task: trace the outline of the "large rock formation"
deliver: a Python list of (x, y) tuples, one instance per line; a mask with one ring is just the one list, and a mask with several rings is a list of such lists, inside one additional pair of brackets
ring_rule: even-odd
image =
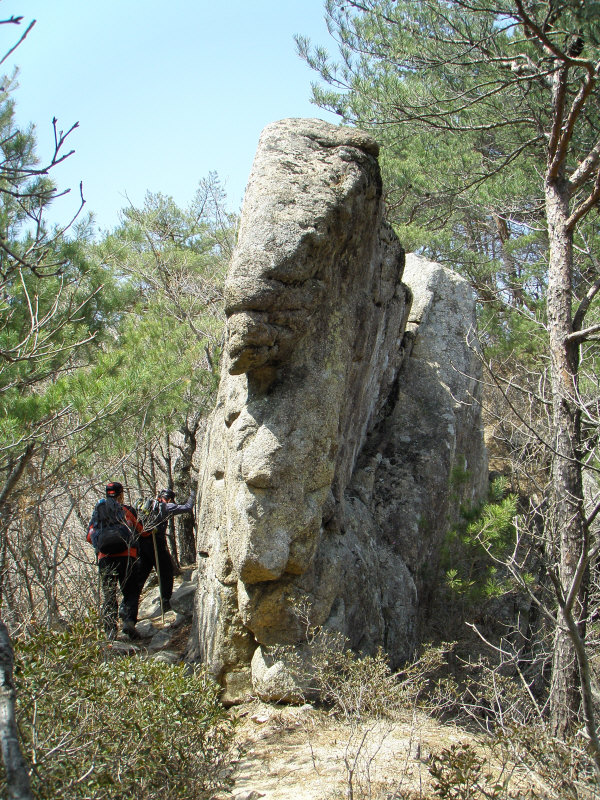
[[(225, 687), (227, 699), (236, 700), (253, 687), (267, 695), (263, 646), (301, 642), (306, 621), (297, 609), (302, 605), (312, 625), (325, 625), (346, 634), (355, 650), (368, 651), (383, 645), (394, 664), (409, 656), (415, 647), (418, 622), (435, 577), (436, 555), (457, 499), (479, 496), (487, 480), (478, 405), (477, 362), (465, 341), (474, 321), (473, 297), (465, 283), (446, 269), (409, 256), (403, 284), (404, 250), (384, 219), (377, 144), (366, 133), (313, 120), (285, 120), (268, 126), (262, 134), (244, 201), (239, 238), (226, 283), (227, 334), (217, 403), (210, 420), (204, 446), (198, 548), (201, 554), (192, 655), (205, 661)], [(459, 468), (463, 477), (452, 486), (451, 477)]]

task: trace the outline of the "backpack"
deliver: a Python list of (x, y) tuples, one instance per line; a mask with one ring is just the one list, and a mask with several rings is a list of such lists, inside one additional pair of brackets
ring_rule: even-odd
[(136, 545), (137, 535), (127, 524), (122, 506), (114, 498), (108, 497), (99, 501), (94, 512), (94, 529), (90, 540), (96, 551), (108, 555), (116, 555)]
[(136, 514), (144, 529), (144, 534), (150, 533), (159, 523), (161, 521), (158, 501), (154, 499), (148, 499), (146, 500), (139, 500), (136, 504)]

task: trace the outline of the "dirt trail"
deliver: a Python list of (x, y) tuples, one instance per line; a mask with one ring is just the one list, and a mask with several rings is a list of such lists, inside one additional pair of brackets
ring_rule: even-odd
[(267, 800), (320, 800), (347, 797), (351, 771), (355, 798), (390, 794), (402, 790), (402, 797), (422, 797), (431, 782), (428, 766), (430, 754), (470, 738), (465, 732), (451, 725), (442, 725), (419, 713), (390, 722), (368, 724), (355, 728), (309, 706), (297, 708), (273, 706), (258, 703), (232, 710), (237, 719), (236, 740), (239, 756), (232, 773), (234, 783), (229, 793), (215, 795), (215, 799), (229, 797), (239, 800), (256, 800), (262, 796)]

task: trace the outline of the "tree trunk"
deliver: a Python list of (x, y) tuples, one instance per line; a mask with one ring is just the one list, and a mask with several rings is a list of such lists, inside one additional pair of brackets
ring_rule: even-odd
[[(175, 521), (173, 516), (168, 519), (167, 530), (167, 537), (169, 544), (169, 548), (173, 563), (174, 571), (176, 575), (180, 574), (180, 563), (177, 542), (175, 534)], [(165, 435), (165, 446), (163, 454), (164, 468), (167, 478), (167, 488), (177, 490), (174, 485), (170, 435), (168, 430)]]
[[(174, 473), (174, 480), (176, 492), (182, 499), (188, 496), (190, 492), (197, 490), (197, 481), (192, 478), (193, 457), (197, 446), (197, 434), (203, 414), (199, 410), (185, 425), (182, 429), (184, 440), (180, 454), (175, 462)], [(177, 517), (177, 534), (180, 559), (180, 564), (195, 564), (196, 560), (195, 529), (195, 515), (185, 515)]]
[(28, 768), (19, 745), (15, 709), (15, 693), (13, 681), (13, 649), (6, 626), (0, 620), (0, 736), (2, 755), (6, 772), (7, 796), (9, 800), (32, 800)]
[[(554, 735), (563, 738), (576, 718), (580, 707), (579, 668), (574, 644), (568, 630), (563, 611), (563, 601), (572, 585), (585, 540), (582, 477), (580, 454), (580, 412), (577, 400), (578, 366), (578, 345), (567, 342), (567, 337), (572, 331), (572, 231), (567, 227), (569, 198), (567, 185), (559, 178), (546, 183), (546, 203), (550, 253), (549, 260), (547, 305), (550, 348), (553, 426), (553, 454), (551, 480), (550, 544), (559, 585), (559, 606), (555, 638), (550, 696), (550, 723)], [(579, 626), (584, 626), (586, 588), (585, 580), (576, 599), (573, 611)]]

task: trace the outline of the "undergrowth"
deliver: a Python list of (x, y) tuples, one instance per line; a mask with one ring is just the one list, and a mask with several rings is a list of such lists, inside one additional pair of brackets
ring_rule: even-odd
[[(15, 640), (15, 678), (18, 700), (18, 717), (24, 754), (31, 765), (32, 790), (36, 798), (92, 798), (96, 800), (111, 798), (196, 800), (210, 795), (221, 783), (219, 775), (222, 771), (232, 735), (231, 723), (218, 699), (218, 688), (204, 671), (189, 674), (187, 667), (120, 655), (99, 639), (94, 626), (81, 624), (66, 631), (40, 631), (23, 640)], [(6, 791), (5, 774), (1, 771), (0, 790)]]
[[(454, 646), (448, 643), (424, 648), (420, 657), (397, 672), (391, 670), (383, 651), (361, 656), (351, 651), (345, 636), (307, 623), (305, 643), (300, 648), (289, 647), (271, 648), (270, 657), (283, 664), (298, 687), (305, 686), (304, 699), (318, 699), (334, 715), (346, 721), (347, 733), (343, 748), (347, 800), (434, 800), (441, 797), (450, 800), (598, 800), (600, 787), (585, 741), (574, 738), (568, 742), (560, 742), (550, 735), (531, 694), (517, 674), (504, 674), (504, 670), (483, 659), (476, 664), (464, 664), (460, 676), (454, 674), (447, 661), (453, 656)], [(373, 768), (377, 754), (393, 731), (397, 721), (416, 710), (464, 724), (464, 740), (431, 753), (427, 768), (431, 780), (416, 793), (401, 771), (388, 770), (385, 791), (376, 790)], [(307, 609), (300, 607), (298, 613), (303, 620), (308, 619)]]

